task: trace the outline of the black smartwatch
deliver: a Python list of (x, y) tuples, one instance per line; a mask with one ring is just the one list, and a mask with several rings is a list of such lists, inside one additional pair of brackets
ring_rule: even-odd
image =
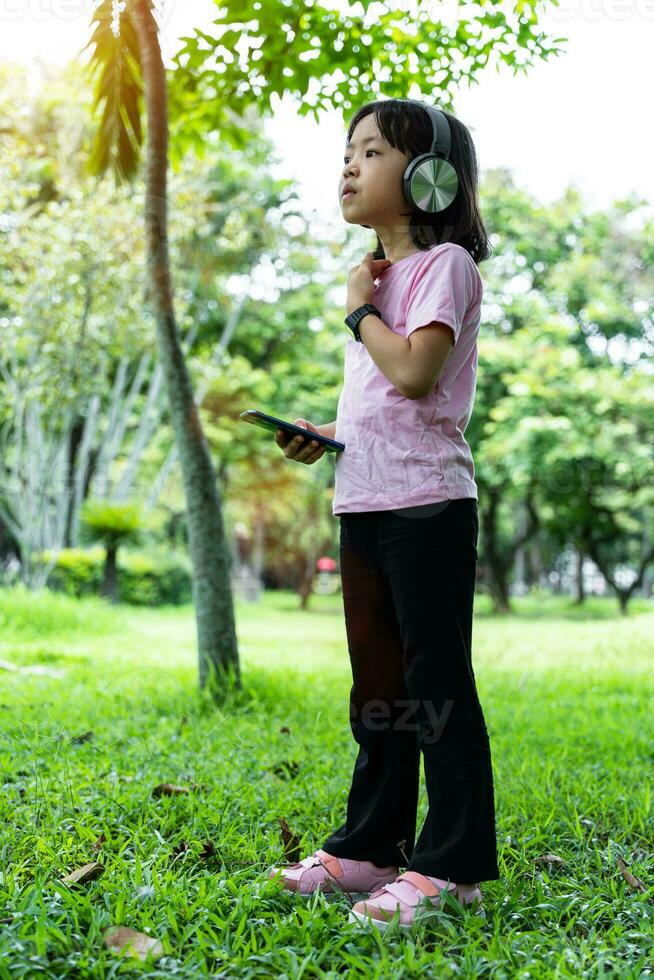
[(373, 304), (367, 303), (355, 309), (345, 320), (346, 325), (352, 330), (355, 341), (362, 342), (358, 326), (361, 321), (367, 314), (371, 313), (377, 316), (381, 319), (381, 313)]

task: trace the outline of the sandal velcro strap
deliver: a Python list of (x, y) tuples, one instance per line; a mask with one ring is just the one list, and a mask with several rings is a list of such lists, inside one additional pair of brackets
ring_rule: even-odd
[(341, 878), (343, 875), (343, 869), (337, 857), (331, 855), (320, 849), (314, 853), (320, 858), (322, 863), (329, 873), (335, 878)]
[(407, 871), (397, 877), (397, 881), (407, 880), (417, 889), (427, 896), (432, 897), (439, 895), (439, 889), (424, 875), (415, 871)]
[(422, 896), (412, 887), (408, 887), (409, 883), (403, 885), (399, 879), (384, 886), (384, 891), (391, 894), (403, 904), (412, 907), (417, 906), (421, 900)]

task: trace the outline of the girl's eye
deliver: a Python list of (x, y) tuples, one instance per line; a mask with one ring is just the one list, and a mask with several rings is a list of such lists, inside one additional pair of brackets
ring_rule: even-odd
[[(366, 151), (366, 153), (370, 153), (370, 152), (378, 154), (378, 151), (377, 151), (370, 149)], [(349, 157), (344, 157), (344, 163), (347, 163), (349, 159)]]

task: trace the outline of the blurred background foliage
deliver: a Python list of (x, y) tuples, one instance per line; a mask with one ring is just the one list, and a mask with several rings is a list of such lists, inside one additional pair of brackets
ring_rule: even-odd
[[(125, 542), (124, 557), (168, 552), (182, 570), (166, 580), (186, 583), (184, 501), (167, 406), (157, 369), (152, 319), (145, 309), (141, 178), (123, 186), (85, 174), (92, 139), (91, 94), (81, 67), (49, 68), (47, 84), (34, 94), (16, 66), (0, 68), (0, 432), (0, 556), (6, 581), (19, 575), (29, 584), (83, 590), (102, 581), (102, 562), (91, 572), (81, 547), (80, 509), (90, 497), (114, 507), (133, 499), (157, 516), (138, 548)], [(479, 588), (488, 592), (496, 610), (510, 611), (510, 594), (536, 588), (569, 589), (580, 603), (597, 575), (625, 612), (633, 594), (652, 597), (654, 397), (652, 383), (654, 230), (650, 202), (634, 198), (616, 200), (606, 212), (591, 212), (575, 186), (547, 206), (516, 185), (509, 170), (497, 169), (482, 174), (481, 206), (495, 252), (480, 268), (484, 284), (476, 404), (466, 433), (475, 461), (480, 513)], [(250, 138), (238, 149), (207, 139), (200, 154), (189, 148), (170, 171), (170, 244), (177, 318), (223, 500), (235, 571), (247, 567), (265, 586), (294, 587), (306, 604), (318, 556), (338, 557), (338, 522), (331, 514), (334, 460), (329, 454), (312, 468), (288, 462), (264, 430), (241, 423), (238, 413), (253, 407), (290, 420), (300, 416), (319, 424), (335, 419), (347, 336), (343, 312), (347, 271), (374, 242), (344, 223), (322, 238), (300, 206), (291, 181), (272, 179), (267, 165), (274, 151), (255, 115), (247, 114)], [(145, 601), (176, 601), (166, 584), (141, 591)]]

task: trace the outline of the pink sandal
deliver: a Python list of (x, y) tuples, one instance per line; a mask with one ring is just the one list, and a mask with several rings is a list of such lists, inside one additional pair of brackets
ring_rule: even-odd
[(399, 920), (397, 924), (402, 928), (409, 929), (432, 910), (440, 905), (440, 891), (448, 891), (461, 905), (472, 905), (478, 903), (474, 910), (481, 915), (486, 915), (481, 904), (482, 896), (478, 885), (461, 885), (442, 879), (435, 879), (441, 884), (438, 888), (426, 875), (413, 871), (406, 871), (390, 883), (383, 886), (366, 899), (355, 904), (349, 914), (349, 921), (362, 923), (376, 927), (383, 931), (387, 929), (399, 911)]
[(348, 893), (361, 894), (379, 890), (381, 886), (396, 879), (399, 869), (393, 866), (381, 868), (370, 862), (341, 858), (331, 855), (319, 848), (311, 855), (305, 858), (298, 863), (282, 867), (273, 867), (268, 874), (269, 880), (276, 880), (279, 873), (285, 889), (307, 896), (318, 890), (328, 893), (344, 891)]

